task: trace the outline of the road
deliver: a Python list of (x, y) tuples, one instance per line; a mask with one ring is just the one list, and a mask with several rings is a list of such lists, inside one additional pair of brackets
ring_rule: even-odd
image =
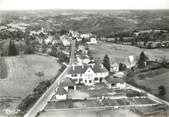
[(38, 100), (33, 106), (24, 116), (25, 117), (35, 117), (38, 113), (39, 112), (43, 110), (47, 104), (47, 102), (51, 99), (54, 94), (54, 90), (58, 87), (59, 83), (64, 77), (67, 73), (67, 69), (71, 66), (71, 63), (72, 65), (75, 59), (74, 56), (75, 58), (75, 52), (76, 48), (75, 43), (77, 41), (73, 40), (72, 41), (71, 50), (71, 54), (69, 62), (69, 65), (67, 67), (60, 75), (55, 81), (46, 91)]
[(72, 65), (75, 61), (75, 56), (76, 44), (76, 40), (72, 40), (71, 43), (71, 53), (69, 63), (69, 65)]

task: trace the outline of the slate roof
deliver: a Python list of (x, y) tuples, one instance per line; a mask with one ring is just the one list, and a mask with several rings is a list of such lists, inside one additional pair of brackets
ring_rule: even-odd
[(74, 80), (68, 77), (66, 77), (61, 83), (60, 81), (59, 87), (64, 87), (71, 86), (75, 86), (76, 85), (74, 81)]
[(57, 90), (55, 94), (62, 95), (67, 94), (66, 90), (63, 88), (59, 87), (58, 89), (57, 87)]
[(94, 71), (92, 72), (99, 73), (107, 72), (107, 70), (104, 66), (103, 68), (101, 64), (97, 65), (96, 64), (94, 65), (78, 65), (74, 66), (74, 70), (72, 65), (68, 70), (68, 74), (81, 74), (85, 73), (88, 68), (90, 68)]
[(109, 76), (105, 78), (106, 81), (111, 84), (124, 83), (124, 80), (120, 78), (114, 78)]

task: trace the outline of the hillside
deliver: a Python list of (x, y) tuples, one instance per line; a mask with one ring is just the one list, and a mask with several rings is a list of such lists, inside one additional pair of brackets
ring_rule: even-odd
[[(26, 23), (31, 24), (30, 30), (40, 26), (44, 27), (47, 30), (52, 31), (50, 30), (58, 31), (62, 29), (70, 30), (71, 29), (76, 30), (80, 32), (86, 33), (87, 32), (93, 32), (96, 34), (103, 36), (108, 35), (115, 32), (130, 31), (140, 30), (151, 29), (165, 29), (169, 30), (169, 10), (100, 10), (48, 10), (46, 11), (25, 11), (27, 12), (19, 11), (15, 11), (13, 16), (13, 12), (4, 12), (1, 14), (4, 20), (4, 24), (8, 22), (22, 22)], [(28, 17), (24, 20), (23, 17)]]

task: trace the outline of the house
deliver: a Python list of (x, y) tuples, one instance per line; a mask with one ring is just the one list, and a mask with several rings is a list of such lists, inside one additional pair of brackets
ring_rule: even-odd
[(88, 64), (91, 60), (89, 58), (85, 57), (77, 56), (77, 63), (81, 65), (84, 64)]
[(110, 72), (114, 73), (119, 71), (119, 64), (117, 63), (113, 63), (111, 64), (110, 65)]
[(81, 45), (79, 45), (77, 51), (81, 52), (83, 54), (88, 54), (88, 51), (85, 46)]
[(89, 42), (86, 43), (88, 44), (97, 44), (97, 42), (96, 37), (91, 37)]
[(63, 88), (68, 92), (70, 89), (75, 90), (76, 90), (76, 85), (74, 80), (69, 77), (65, 77), (64, 80), (63, 80), (59, 83), (59, 87)]
[(125, 59), (124, 63), (126, 66), (126, 67), (130, 69), (131, 68), (135, 66), (136, 66), (137, 60), (136, 62), (136, 57), (132, 55), (131, 55), (126, 58)]
[(74, 79), (76, 84), (79, 83), (84, 83), (86, 85), (93, 85), (93, 84), (102, 82), (105, 77), (109, 74), (107, 70), (106, 70), (102, 64), (94, 64), (88, 65), (82, 64), (84, 65), (72, 65), (68, 70), (68, 74), (67, 76), (73, 79), (73, 81)]
[(86, 38), (84, 39), (89, 38), (92, 36), (92, 33), (88, 33), (84, 34), (81, 34), (80, 37), (82, 38)]
[(52, 43), (53, 39), (53, 36), (49, 36), (43, 41), (45, 41), (45, 45), (46, 44)]
[(114, 76), (112, 77), (117, 78), (122, 78), (126, 75), (122, 72), (118, 72), (112, 75)]
[(105, 78), (105, 85), (106, 83), (109, 88), (114, 88), (125, 89), (126, 88), (126, 84), (122, 78), (114, 78), (109, 76)]
[(66, 100), (67, 98), (67, 93), (65, 89), (60, 87), (58, 88), (56, 88), (55, 92), (55, 96), (56, 100)]
[(64, 35), (60, 37), (60, 39), (62, 42), (64, 46), (70, 46), (71, 44), (71, 38), (69, 36), (65, 35)]

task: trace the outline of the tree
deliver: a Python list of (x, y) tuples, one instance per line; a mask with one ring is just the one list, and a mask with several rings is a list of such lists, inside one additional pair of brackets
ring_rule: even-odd
[(17, 49), (15, 45), (14, 41), (10, 40), (9, 46), (9, 50), (8, 55), (11, 56), (16, 56), (17, 54)]
[(148, 59), (148, 58), (144, 53), (143, 51), (142, 51), (139, 57), (138, 64), (138, 68), (143, 68), (147, 65), (145, 63)]
[(166, 90), (165, 86), (161, 85), (158, 87), (159, 92), (160, 93), (158, 93), (160, 97), (164, 96), (166, 94)]
[(125, 64), (121, 63), (119, 65), (119, 71), (122, 71), (127, 69), (127, 66)]
[(104, 57), (103, 61), (103, 65), (109, 72), (110, 70), (110, 61), (108, 56), (107, 53)]

